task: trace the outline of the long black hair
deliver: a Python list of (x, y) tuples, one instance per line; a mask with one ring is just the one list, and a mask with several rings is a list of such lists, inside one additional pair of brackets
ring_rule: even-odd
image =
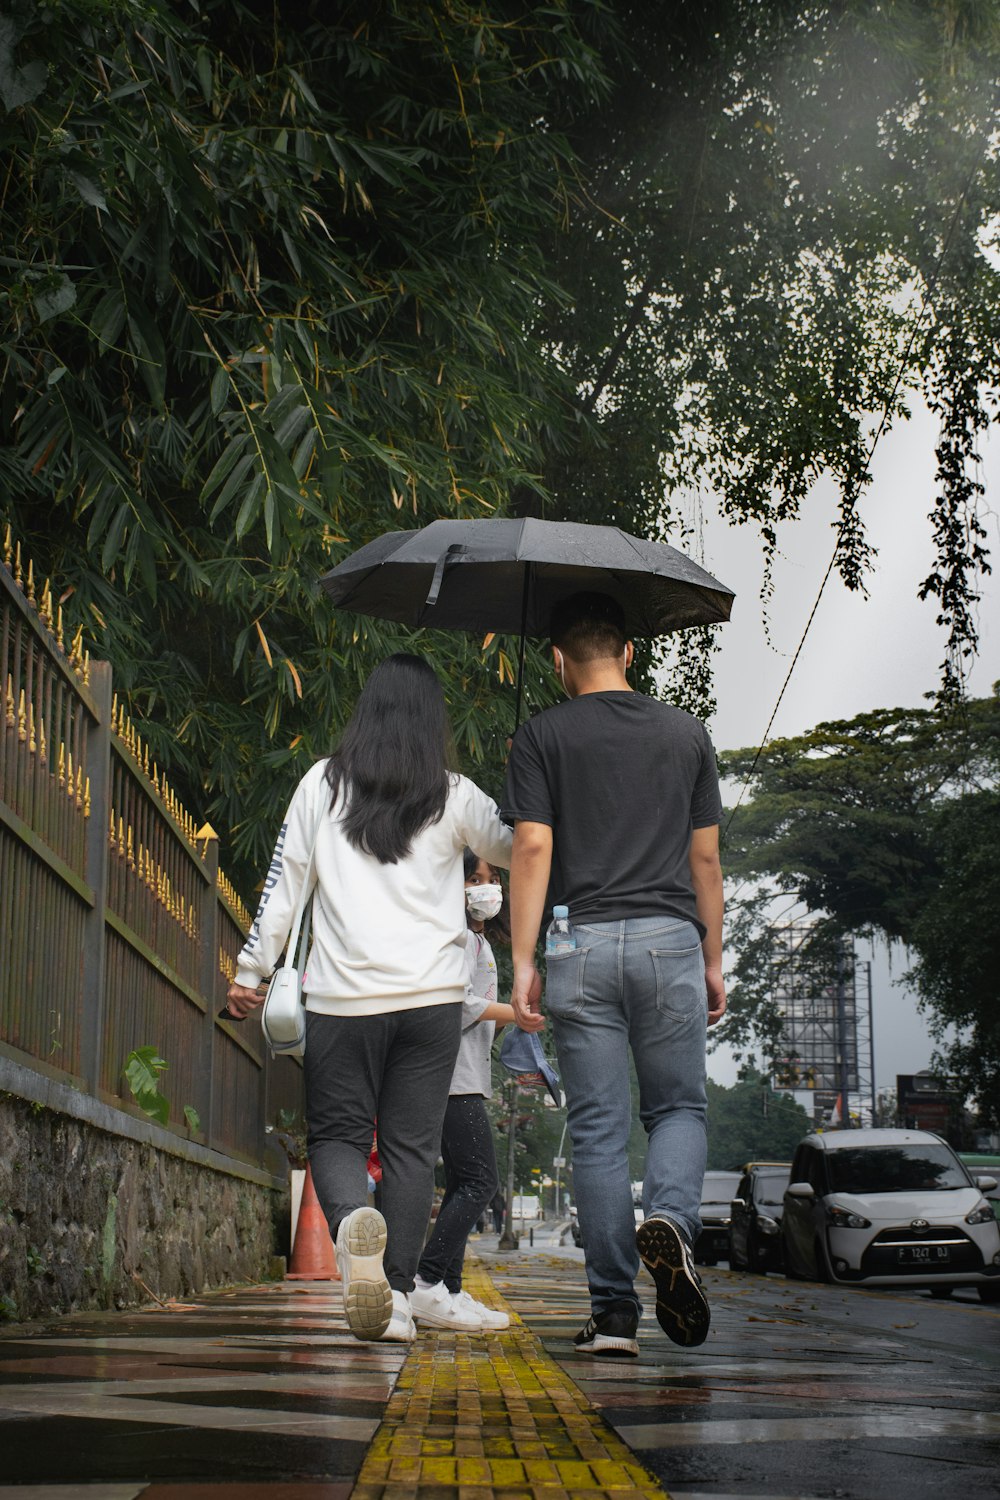
[(449, 768), (453, 758), (452, 736), (443, 691), (431, 666), (413, 654), (396, 654), (375, 667), (362, 691), (338, 749), (328, 761), (326, 776), (332, 792), (331, 807), (344, 786), (346, 810), (341, 824), (351, 844), (384, 864), (395, 863), (409, 854), (414, 836), (442, 818), (449, 792)]

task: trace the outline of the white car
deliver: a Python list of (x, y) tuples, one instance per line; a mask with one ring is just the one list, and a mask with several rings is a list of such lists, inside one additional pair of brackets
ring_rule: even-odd
[(996, 1177), (970, 1174), (950, 1146), (930, 1132), (896, 1129), (858, 1129), (808, 1135), (797, 1147), (784, 1203), (781, 1235), (787, 1275), (843, 1284), (926, 1287), (942, 1296), (958, 1285), (975, 1285), (983, 1302), (1000, 1301), (1000, 1227), (983, 1193), (996, 1188)]

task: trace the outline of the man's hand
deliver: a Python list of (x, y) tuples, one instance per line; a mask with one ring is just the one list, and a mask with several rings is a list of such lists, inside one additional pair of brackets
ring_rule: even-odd
[(536, 968), (531, 964), (515, 969), (515, 974), (511, 1000), (517, 1025), (526, 1032), (537, 1032), (543, 1029), (545, 1023), (541, 1011), (542, 986), (540, 976)]
[(260, 985), (257, 989), (253, 989), (233, 983), (227, 993), (227, 1007), (234, 1019), (243, 1019), (252, 1010), (262, 1005), (266, 995), (266, 986)]
[(706, 968), (705, 974), (708, 1003), (708, 1025), (712, 1026), (721, 1020), (725, 1013), (727, 1004), (723, 976), (721, 968)]

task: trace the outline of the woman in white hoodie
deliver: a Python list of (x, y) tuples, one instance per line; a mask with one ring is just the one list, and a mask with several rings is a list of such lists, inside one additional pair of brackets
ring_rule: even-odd
[[(335, 1238), (349, 1326), (358, 1338), (409, 1341), (415, 1334), (408, 1301), (428, 1222), (443, 1118), (461, 1035), (466, 936), (463, 850), (466, 844), (491, 863), (509, 867), (511, 836), (491, 799), (470, 781), (448, 771), (451, 735), (443, 693), (433, 669), (419, 657), (398, 654), (383, 663), (370, 675), (336, 753), (305, 774), (292, 799), (228, 1000), (234, 1016), (262, 1003), (258, 988), (278, 965), (316, 841), (312, 942), (306, 965), (307, 1019), (305, 1066), (309, 1156), (318, 1195)], [(367, 1161), (376, 1117), (382, 1168), (382, 1214), (366, 1207)]]

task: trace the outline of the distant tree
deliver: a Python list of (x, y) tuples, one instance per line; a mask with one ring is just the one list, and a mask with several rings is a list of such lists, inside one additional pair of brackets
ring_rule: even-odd
[[(709, 0), (697, 5), (652, 5), (643, 0), (618, 0), (611, 6), (622, 42), (601, 47), (611, 86), (597, 108), (576, 111), (566, 127), (587, 189), (565, 232), (553, 237), (550, 267), (571, 302), (542, 306), (541, 332), (580, 393), (580, 435), (568, 454), (553, 452), (544, 474), (558, 512), (625, 518), (639, 530), (682, 529), (684, 494), (714, 491), (728, 520), (757, 526), (770, 570), (779, 522), (799, 515), (818, 476), (828, 474), (841, 492), (835, 565), (848, 588), (861, 588), (872, 558), (865, 534), (863, 494), (871, 480), (866, 456), (883, 410), (890, 424), (904, 417), (910, 392), (920, 393), (940, 422), (936, 474), (912, 497), (916, 515), (933, 511), (937, 558), (916, 589), (935, 602), (946, 633), (945, 694), (960, 695), (962, 664), (975, 643), (977, 585), (985, 557), (977, 452), (1000, 384), (1000, 278), (997, 267), (1000, 179), (994, 159), (1000, 68), (1000, 8), (974, 0), (896, 0), (880, 6), (849, 0)], [(711, 631), (679, 637), (681, 665), (707, 689)]]
[(804, 1108), (790, 1094), (774, 1091), (769, 1078), (749, 1068), (741, 1080), (729, 1088), (708, 1081), (709, 1123), (708, 1168), (714, 1170), (737, 1170), (750, 1161), (790, 1161), (798, 1143), (812, 1127), (812, 1121)]
[[(807, 735), (771, 742), (760, 755), (742, 749), (722, 756), (724, 772), (739, 781), (749, 778), (751, 794), (734, 815), (726, 837), (726, 871), (742, 884), (734, 900), (735, 979), (727, 1036), (739, 1046), (758, 1044), (773, 1058), (781, 1025), (773, 995), (773, 957), (768, 924), (775, 897), (793, 898), (821, 916), (809, 946), (819, 976), (831, 973), (840, 934), (877, 935), (904, 943), (915, 959), (909, 977), (917, 986), (942, 1049), (939, 1064), (965, 1095), (975, 1096), (986, 1120), (1000, 1121), (1000, 863), (995, 856), (1000, 829), (1000, 691), (989, 698), (970, 700), (955, 711), (893, 709), (821, 726)], [(959, 1041), (945, 1043), (945, 1031), (957, 1025)]]

